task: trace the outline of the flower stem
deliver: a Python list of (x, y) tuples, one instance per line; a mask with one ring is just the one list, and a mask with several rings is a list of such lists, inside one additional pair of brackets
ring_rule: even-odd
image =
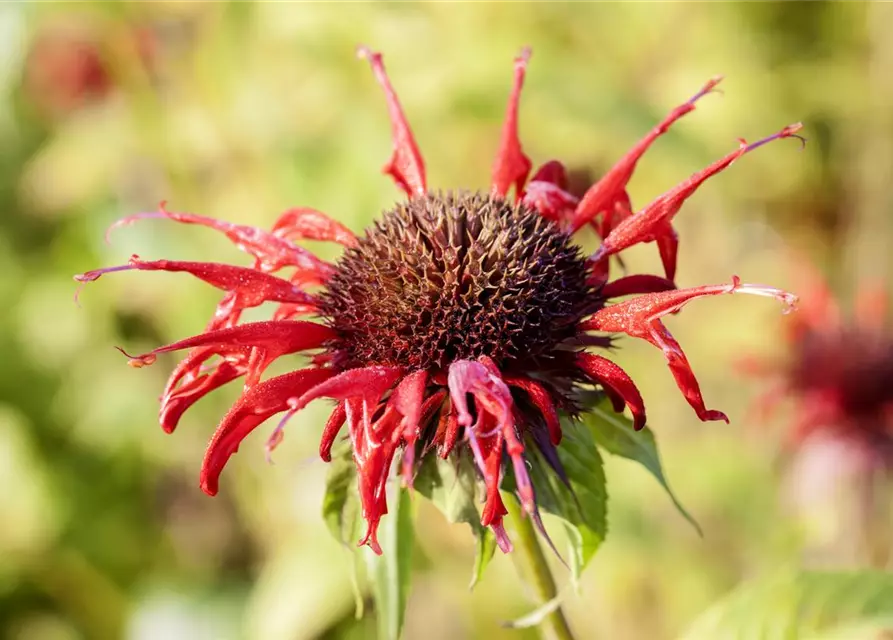
[[(558, 596), (558, 590), (530, 517), (524, 515), (515, 500), (509, 499), (504, 501), (515, 530), (515, 555), (523, 560), (524, 567), (522, 571), (533, 586), (540, 606), (544, 605)], [(550, 640), (576, 640), (560, 606), (545, 616), (540, 625), (540, 633), (542, 638)]]

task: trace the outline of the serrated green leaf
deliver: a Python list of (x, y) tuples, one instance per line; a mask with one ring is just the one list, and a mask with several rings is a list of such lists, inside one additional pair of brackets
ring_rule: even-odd
[(819, 636), (858, 638), (867, 637), (862, 635), (844, 636), (838, 635), (854, 629), (888, 629), (893, 615), (893, 574), (869, 571), (859, 572), (806, 572), (792, 573), (746, 584), (738, 588), (698, 618), (683, 636), (683, 640), (761, 640), (765, 638), (815, 638)]
[(334, 449), (327, 473), (322, 510), (323, 519), (335, 539), (349, 547), (354, 543), (359, 533), (360, 511), (356, 489), (356, 469), (352, 456), (350, 442), (339, 442)]
[[(563, 427), (565, 436), (558, 448), (558, 456), (566, 472), (572, 492), (549, 466), (535, 447), (528, 444), (527, 456), (530, 463), (530, 477), (536, 492), (537, 503), (541, 511), (558, 517), (564, 522), (570, 543), (570, 565), (575, 582), (603, 541), (607, 530), (606, 513), (607, 497), (606, 482), (601, 457), (589, 431), (567, 420)], [(508, 482), (513, 483), (515, 478), (510, 477)]]
[(461, 522), (469, 524), (476, 539), (476, 551), (474, 567), (470, 588), (476, 585), (493, 556), (496, 547), (495, 538), (490, 530), (480, 524), (480, 515), (475, 502), (477, 478), (474, 468), (466, 456), (455, 454), (448, 461), (435, 456), (428, 456), (424, 458), (414, 482), (415, 490), (428, 499), (442, 512), (448, 521), (454, 523)]
[(638, 462), (653, 475), (664, 489), (681, 515), (695, 528), (699, 535), (703, 535), (699, 524), (682, 505), (670, 487), (663, 470), (653, 432), (647, 427), (637, 432), (633, 428), (632, 422), (624, 416), (604, 407), (605, 402), (588, 407), (582, 421), (588, 428), (598, 445), (610, 453)]
[(399, 640), (404, 621), (406, 605), (410, 589), (412, 553), (414, 542), (414, 533), (411, 498), (409, 490), (401, 487), (387, 515), (381, 521), (378, 538), (382, 551), (382, 556), (377, 556), (368, 548), (364, 550), (367, 560), (368, 571), (376, 607), (378, 638), (382, 640)]

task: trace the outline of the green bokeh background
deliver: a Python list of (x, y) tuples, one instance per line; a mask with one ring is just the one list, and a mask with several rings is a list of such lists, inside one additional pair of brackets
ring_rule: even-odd
[[(238, 389), (226, 389), (199, 403), (170, 437), (155, 424), (156, 400), (173, 359), (137, 372), (111, 346), (139, 352), (200, 330), (219, 294), (184, 275), (136, 273), (111, 276), (87, 288), (76, 307), (72, 274), (125, 261), (130, 254), (190, 260), (243, 260), (237, 250), (208, 230), (153, 221), (117, 230), (107, 245), (103, 231), (114, 219), (168, 201), (173, 208), (264, 227), (288, 206), (312, 205), (358, 231), (401, 196), (380, 170), (390, 151), (390, 131), (383, 96), (354, 47), (363, 42), (382, 51), (427, 162), (432, 187), (486, 188), (510, 82), (513, 56), (527, 43), (534, 51), (521, 106), (521, 138), (535, 163), (558, 157), (574, 168), (602, 172), (667, 112), (715, 74), (724, 73), (724, 96), (708, 96), (648, 152), (630, 187), (639, 206), (747, 139), (754, 140), (802, 119), (809, 144), (802, 154), (792, 141), (762, 148), (705, 185), (676, 218), (682, 239), (678, 280), (684, 286), (742, 279), (792, 287), (791, 252), (817, 263), (846, 302), (860, 280), (888, 278), (893, 164), (893, 10), (883, 4), (839, 3), (505, 4), (47, 3), (0, 5), (0, 378), (0, 637), (27, 640), (94, 638), (234, 639), (365, 638), (375, 634), (370, 618), (355, 621), (349, 553), (330, 538), (319, 515), (326, 467), (315, 455), (324, 412), (311, 408), (294, 419), (272, 467), (264, 462), (265, 428), (249, 437), (224, 474), (220, 497), (209, 499), (196, 486), (204, 444)], [(625, 339), (615, 358), (639, 382), (673, 487), (706, 532), (700, 539), (647, 474), (628, 462), (608, 459), (610, 536), (565, 607), (580, 638), (673, 638), (704, 608), (739, 582), (787, 566), (854, 566), (844, 517), (806, 517), (789, 503), (779, 435), (790, 415), (759, 424), (747, 407), (763, 386), (737, 374), (733, 365), (743, 354), (783, 351), (779, 308), (763, 299), (726, 297), (697, 302), (668, 322), (699, 374), (708, 406), (726, 410), (733, 424), (700, 423), (679, 394), (658, 350)], [(406, 638), (534, 638), (532, 631), (507, 631), (499, 625), (532, 609), (509, 557), (497, 557), (474, 592), (467, 591), (473, 553), (471, 536), (419, 499), (417, 566), (406, 622)], [(37, 36), (74, 28), (94, 42), (112, 76), (112, 90), (64, 113), (46, 108), (23, 80)], [(651, 244), (625, 253), (634, 272), (660, 269)], [(134, 30), (155, 34), (149, 62), (136, 51)], [(321, 256), (335, 258), (333, 248), (319, 245)]]

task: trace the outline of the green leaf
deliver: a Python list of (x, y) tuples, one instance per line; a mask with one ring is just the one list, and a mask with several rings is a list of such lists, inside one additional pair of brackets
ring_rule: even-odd
[(322, 513), (325, 523), (336, 540), (349, 547), (354, 545), (358, 537), (361, 522), (360, 509), (356, 487), (356, 470), (349, 441), (344, 441), (337, 444), (333, 451), (332, 460), (328, 468), (326, 480), (326, 488), (323, 500)]
[(364, 601), (361, 585), (360, 564), (357, 559), (356, 546), (362, 524), (361, 511), (356, 486), (356, 468), (353, 460), (351, 447), (348, 441), (337, 443), (334, 448), (326, 479), (326, 488), (323, 500), (322, 512), (323, 518), (331, 534), (351, 552), (351, 564), (352, 570), (351, 583), (354, 594), (356, 619), (363, 617)]
[(700, 526), (679, 501), (671, 489), (664, 473), (653, 432), (647, 427), (637, 432), (633, 428), (632, 421), (608, 408), (603, 407), (607, 402), (603, 399), (601, 403), (587, 408), (583, 421), (600, 447), (613, 454), (638, 462), (651, 473), (665, 490), (679, 512), (695, 529), (699, 535), (703, 535)]
[[(588, 430), (570, 421), (565, 421), (562, 426), (565, 436), (558, 448), (559, 458), (566, 472), (572, 492), (545, 461), (537, 448), (530, 443), (526, 448), (532, 482), (536, 492), (536, 499), (540, 510), (558, 517), (563, 521), (570, 541), (570, 563), (573, 577), (576, 581), (603, 541), (607, 531), (606, 514), (607, 496), (606, 483), (601, 456)], [(514, 484), (514, 478), (510, 475), (509, 482)]]
[(387, 515), (381, 519), (378, 538), (383, 554), (377, 557), (370, 549), (365, 549), (369, 575), (376, 607), (378, 634), (379, 640), (399, 640), (404, 621), (406, 605), (410, 588), (412, 552), (414, 543), (414, 533), (411, 497), (408, 489), (401, 487)]
[(890, 629), (893, 618), (893, 574), (880, 572), (865, 571), (861, 572), (809, 572), (789, 573), (769, 579), (745, 584), (734, 591), (698, 618), (683, 636), (683, 640), (756, 640), (770, 637), (787, 639), (824, 637), (829, 638), (874, 638), (883, 636), (862, 634), (879, 629)]
[(491, 531), (480, 524), (480, 515), (475, 501), (477, 482), (477, 478), (473, 465), (467, 456), (456, 453), (448, 461), (434, 455), (425, 456), (420, 467), (414, 483), (415, 490), (428, 499), (442, 512), (448, 521), (454, 523), (461, 522), (469, 524), (476, 539), (476, 555), (470, 589), (476, 585), (493, 556), (496, 547), (495, 538)]

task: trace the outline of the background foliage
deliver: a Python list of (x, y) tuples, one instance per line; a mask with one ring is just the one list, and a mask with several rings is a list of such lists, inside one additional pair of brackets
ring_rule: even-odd
[[(167, 200), (174, 208), (262, 226), (293, 204), (318, 207), (358, 231), (400, 195), (378, 170), (390, 151), (384, 98), (353, 49), (360, 42), (381, 49), (427, 160), (431, 185), (485, 187), (517, 50), (526, 43), (535, 49), (522, 104), (521, 128), (527, 151), (538, 161), (556, 157), (597, 175), (665, 113), (716, 73), (725, 73), (725, 97), (708, 97), (648, 153), (631, 186), (634, 202), (641, 204), (734, 147), (739, 136), (755, 139), (794, 121), (805, 121), (808, 149), (778, 143), (748, 157), (705, 186), (677, 218), (682, 240), (679, 282), (687, 285), (741, 278), (790, 287), (790, 247), (820, 264), (846, 301), (859, 277), (889, 278), (893, 153), (893, 47), (887, 33), (893, 14), (885, 4), (837, 3), (509, 4), (43, 3), (0, 5), (0, 297), (0, 514), (0, 636), (24, 640), (91, 638), (374, 638), (374, 619), (355, 620), (349, 554), (329, 533), (320, 512), (328, 468), (314, 456), (323, 413), (309, 410), (294, 420), (272, 467), (264, 463), (262, 432), (249, 439), (229, 466), (219, 497), (210, 500), (196, 486), (203, 445), (236, 390), (222, 392), (198, 405), (174, 436), (165, 436), (153, 420), (166, 366), (131, 371), (112, 344), (141, 352), (199, 329), (217, 294), (187, 278), (163, 274), (124, 274), (88, 288), (76, 308), (71, 274), (140, 256), (201, 260), (234, 255), (232, 246), (204, 231), (149, 221), (102, 238), (112, 220)], [(744, 580), (769, 575), (783, 567), (856, 567), (864, 562), (836, 511), (792, 509), (777, 423), (759, 424), (746, 409), (759, 386), (734, 374), (734, 361), (742, 354), (780, 348), (778, 308), (758, 300), (725, 298), (695, 304), (670, 322), (701, 378), (708, 404), (728, 411), (733, 425), (699, 423), (679, 394), (657, 351), (625, 340), (617, 360), (640, 382), (671, 485), (705, 531), (700, 538), (646, 471), (618, 456), (604, 456), (610, 492), (607, 537), (565, 606), (580, 637), (660, 638), (677, 636), (704, 608)], [(405, 620), (407, 638), (532, 637), (532, 631), (507, 631), (498, 625), (531, 609), (510, 559), (497, 553), (473, 593), (467, 588), (477, 543), (464, 522), (449, 524), (429, 503), (413, 500), (418, 522), (413, 551), (414, 583)], [(39, 82), (60, 63), (41, 48), (73, 38), (92, 46), (108, 77), (92, 95), (72, 102), (58, 82)], [(648, 246), (631, 253), (638, 270), (657, 270), (656, 250)], [(562, 526), (547, 518), (558, 539)]]

